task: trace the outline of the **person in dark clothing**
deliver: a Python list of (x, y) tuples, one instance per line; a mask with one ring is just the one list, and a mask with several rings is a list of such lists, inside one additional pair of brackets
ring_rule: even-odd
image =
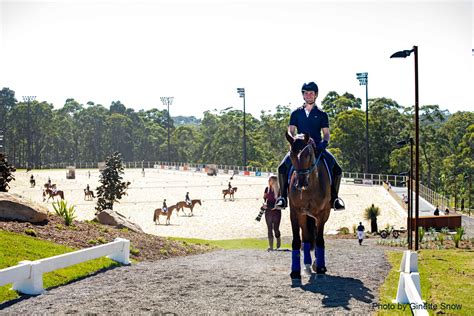
[(164, 199), (162, 209), (163, 213), (167, 213), (168, 210), (166, 202), (166, 199)]
[(268, 234), (268, 238), (269, 246), (268, 251), (272, 251), (274, 249), (273, 244), (275, 236), (276, 239), (276, 249), (279, 249), (281, 245), (281, 235), (279, 227), (281, 220), (281, 210), (275, 209), (276, 198), (279, 191), (278, 180), (276, 176), (271, 176), (268, 181), (268, 185), (265, 189), (263, 198), (265, 203), (265, 218), (267, 226)]
[(437, 205), (434, 211), (434, 216), (439, 216), (439, 209), (438, 205)]
[(363, 242), (365, 228), (360, 221), (358, 228), (357, 226), (357, 233), (358, 237), (359, 245), (362, 245), (362, 240)]
[(185, 201), (187, 205), (191, 205), (191, 200), (189, 196), (189, 192), (187, 192), (185, 197)]
[[(315, 82), (311, 82), (302, 86), (302, 92), (305, 103), (291, 113), (290, 120), (287, 132), (293, 136), (296, 134), (296, 130), (300, 133), (307, 133), (313, 140), (316, 145), (317, 152), (323, 154), (328, 166), (330, 170), (331, 182), (331, 205), (336, 210), (341, 210), (345, 209), (344, 203), (338, 196), (339, 187), (342, 177), (342, 170), (335, 159), (326, 149), (330, 140), (329, 123), (328, 117), (326, 113), (317, 108), (315, 102), (318, 95), (318, 87)], [(288, 204), (287, 200), (288, 192), (288, 173), (291, 167), (291, 162), (289, 153), (287, 153), (278, 169), (278, 173), (279, 185), (281, 190), (280, 195), (276, 203), (276, 208), (281, 209), (286, 208)], [(321, 139), (321, 130), (324, 136)]]

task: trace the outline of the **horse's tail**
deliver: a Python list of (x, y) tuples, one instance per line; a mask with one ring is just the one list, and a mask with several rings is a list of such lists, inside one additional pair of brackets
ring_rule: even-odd
[(153, 221), (156, 222), (156, 216), (157, 210), (155, 210), (154, 213), (153, 217)]
[(60, 190), (59, 192), (58, 190), (58, 193), (63, 201), (64, 199), (64, 192)]

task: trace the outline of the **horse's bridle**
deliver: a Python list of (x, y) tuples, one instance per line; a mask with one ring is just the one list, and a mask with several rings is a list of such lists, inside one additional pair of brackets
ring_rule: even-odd
[[(301, 169), (296, 169), (294, 165), (293, 167), (294, 169), (297, 174), (297, 175), (302, 176), (309, 174), (316, 168), (319, 162), (322, 155), (322, 152), (320, 152), (317, 158), (315, 158), (313, 162), (309, 168)], [(306, 147), (310, 146), (314, 146), (311, 143), (307, 145), (300, 151), (300, 153), (304, 151)], [(314, 151), (314, 148), (313, 149)]]

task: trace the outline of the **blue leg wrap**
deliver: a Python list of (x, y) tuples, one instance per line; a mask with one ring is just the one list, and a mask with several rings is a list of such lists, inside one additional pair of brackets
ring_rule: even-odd
[(292, 250), (292, 271), (301, 271), (300, 260), (300, 250)]
[(310, 249), (311, 247), (310, 242), (303, 242), (304, 260), (304, 264), (311, 264), (311, 258)]
[(319, 268), (325, 267), (325, 257), (324, 255), (325, 251), (323, 247), (316, 247), (315, 251), (316, 257), (316, 266)]

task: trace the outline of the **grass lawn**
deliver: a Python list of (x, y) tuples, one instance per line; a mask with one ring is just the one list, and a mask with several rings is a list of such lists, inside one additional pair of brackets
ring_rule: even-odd
[[(37, 239), (33, 237), (12, 233), (0, 230), (0, 269), (17, 265), (20, 261), (27, 260), (31, 261), (54, 256), (65, 253), (77, 250), (72, 248)], [(88, 275), (99, 270), (119, 265), (120, 264), (104, 257), (46, 273), (43, 275), (43, 283), (45, 288), (49, 288), (64, 284)], [(8, 284), (0, 287), (0, 303), (20, 297), (16, 291), (11, 290), (12, 285)]]
[[(451, 249), (447, 250), (419, 250), (418, 260), (421, 282), (421, 289), (422, 299), (432, 308), (428, 310), (431, 316), (440, 313), (451, 315), (474, 315), (474, 301), (471, 297), (474, 290), (474, 251), (470, 250)], [(395, 299), (398, 285), (399, 273), (399, 268), (402, 256), (402, 252), (394, 252), (388, 251), (387, 256), (389, 261), (393, 266), (381, 289), (380, 298), (380, 304), (393, 304), (391, 300)], [(411, 315), (411, 311), (407, 305), (405, 312), (398, 310), (398, 306), (395, 304), (392, 310), (379, 309), (378, 315)]]
[[(201, 239), (185, 238), (170, 237), (167, 239), (181, 241), (189, 243), (193, 243), (202, 244), (213, 246), (224, 249), (268, 249), (268, 239), (257, 239), (253, 238), (245, 239), (221, 240), (205, 240)], [(289, 244), (282, 243), (281, 248), (290, 248), (291, 250), (291, 245)], [(274, 242), (274, 248), (276, 244), (276, 238)]]

